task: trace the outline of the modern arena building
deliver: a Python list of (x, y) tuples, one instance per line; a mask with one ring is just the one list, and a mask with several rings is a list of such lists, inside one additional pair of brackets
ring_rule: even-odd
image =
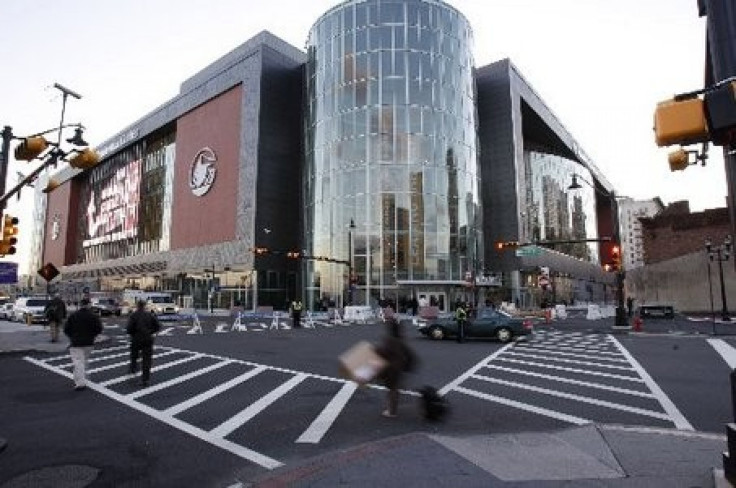
[[(607, 249), (594, 240), (613, 235), (615, 203), (612, 187), (508, 59), (475, 69), (472, 53), (472, 29), (462, 13), (440, 0), (347, 0), (325, 13), (310, 29), (305, 53), (264, 31), (181, 83), (180, 93), (97, 147), (102, 162), (89, 171), (64, 168), (52, 176), (61, 185), (48, 195), (37, 191), (37, 213), (44, 224), (36, 230), (37, 260), (32, 270), (53, 262), (62, 273), (53, 283), (68, 296), (85, 290), (118, 293), (130, 288), (171, 291), (184, 306), (283, 306), (300, 297), (309, 308), (348, 304), (373, 305), (387, 299), (403, 310), (412, 299), (425, 299), (445, 311), (457, 300), (511, 302), (530, 308), (544, 301), (611, 301), (613, 276), (602, 269)], [(498, 241), (534, 242), (541, 245), (498, 250)], [(574, 178), (587, 183), (577, 190), (568, 189)]]

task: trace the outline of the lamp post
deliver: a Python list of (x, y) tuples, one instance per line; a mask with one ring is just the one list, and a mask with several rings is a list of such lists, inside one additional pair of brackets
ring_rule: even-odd
[(616, 267), (616, 310), (614, 327), (631, 327), (628, 323), (627, 317), (624, 305), (624, 272), (622, 268), (621, 244), (617, 200), (613, 190), (607, 193), (602, 192), (595, 186), (577, 174), (572, 174), (572, 182), (567, 190), (576, 190), (582, 188), (578, 181), (579, 178), (601, 195), (610, 199), (612, 215), (612, 234), (613, 246), (618, 246), (618, 257), (619, 261)]
[(721, 290), (722, 307), (721, 314), (721, 319), (727, 322), (731, 320), (727, 305), (722, 263), (729, 260), (732, 246), (732, 239), (729, 234), (724, 240), (723, 244), (717, 246), (713, 245), (710, 239), (706, 239), (705, 244), (705, 249), (709, 256), (710, 261), (717, 261), (719, 265), (719, 274)]
[(352, 305), (353, 274), (353, 261), (352, 238), (352, 233), (356, 226), (354, 221), (351, 217), (348, 229), (348, 291), (347, 295), (348, 305)]

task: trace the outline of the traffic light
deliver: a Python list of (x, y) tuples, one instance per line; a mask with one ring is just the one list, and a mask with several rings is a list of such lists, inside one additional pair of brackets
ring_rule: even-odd
[(679, 150), (672, 152), (668, 155), (668, 160), (671, 171), (680, 171), (686, 169), (689, 165), (689, 156), (688, 151), (683, 149), (679, 149)]
[(612, 265), (614, 271), (620, 271), (622, 268), (622, 261), (621, 250), (620, 245), (614, 244), (611, 250)]
[(31, 161), (39, 156), (48, 147), (48, 143), (45, 138), (39, 136), (35, 137), (30, 137), (22, 139), (22, 141), (15, 149), (14, 153), (17, 160)]
[(16, 249), (18, 229), (17, 224), (18, 226), (19, 221), (17, 217), (13, 217), (9, 215), (4, 215), (3, 218), (2, 241), (0, 241), (0, 255), (4, 256), (7, 255), (11, 255), (16, 253)]
[(715, 145), (726, 145), (736, 141), (736, 81), (724, 84), (717, 88), (706, 92), (704, 96), (706, 109), (706, 117), (707, 123), (712, 140)]
[(262, 247), (255, 247), (251, 248), (251, 250), (254, 254), (258, 255), (262, 255), (267, 253), (269, 252), (268, 248)]
[(294, 251), (291, 251), (287, 252), (287, 257), (293, 259), (299, 259), (301, 256), (300, 252)]
[(500, 241), (496, 242), (496, 247), (499, 251), (507, 248), (510, 249), (515, 249), (519, 247), (519, 242), (517, 241)]
[(76, 153), (76, 155), (69, 159), (70, 165), (74, 168), (86, 170), (87, 169), (91, 169), (99, 163), (99, 156), (93, 149), (86, 148)]

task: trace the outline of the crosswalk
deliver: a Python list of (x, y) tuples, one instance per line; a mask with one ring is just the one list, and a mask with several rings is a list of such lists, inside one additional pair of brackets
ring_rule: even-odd
[[(238, 431), (277, 402), (289, 400), (288, 395), (307, 382), (329, 384), (321, 390), (329, 392), (316, 401), (324, 403), (315, 407), (313, 417), (306, 421), (303, 429), (293, 442), (297, 444), (317, 444), (322, 440), (353, 397), (358, 388), (356, 384), (347, 380), (265, 365), (247, 361), (171, 347), (155, 346), (155, 365), (151, 370), (156, 382), (144, 388), (135, 387), (131, 375), (126, 374), (129, 364), (127, 343), (96, 349), (92, 352), (89, 363), (89, 388), (180, 430), (269, 469), (281, 466), (282, 462), (244, 445), (248, 436), (238, 435)], [(42, 358), (25, 357), (26, 361), (71, 379), (72, 365), (67, 354)], [(238, 410), (215, 420), (210, 413), (213, 402), (227, 395), (230, 396), (225, 403), (242, 407)], [(259, 379), (268, 385), (263, 394), (248, 401), (243, 401), (244, 386)], [(196, 417), (198, 408), (207, 415)], [(379, 386), (370, 385), (369, 389), (383, 389)]]
[(535, 332), (534, 337), (525, 343), (505, 345), (439, 391), (444, 395), (454, 392), (579, 425), (594, 422), (611, 423), (612, 418), (620, 419), (621, 423), (661, 423), (685, 430), (693, 430), (692, 426), (663, 391), (632, 355), (612, 335), (600, 334), (567, 333), (558, 331)]

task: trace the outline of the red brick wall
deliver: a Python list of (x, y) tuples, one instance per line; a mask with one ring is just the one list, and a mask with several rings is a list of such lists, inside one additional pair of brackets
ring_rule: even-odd
[[(182, 116), (177, 122), (176, 154), (172, 216), (171, 249), (187, 248), (233, 240), (235, 236), (239, 151), (240, 147), (242, 86), (239, 85)], [(199, 151), (206, 147), (212, 149), (216, 156), (214, 166), (216, 173), (213, 184), (207, 193), (199, 197), (194, 195), (189, 185), (192, 162)]]
[(693, 252), (704, 251), (705, 238), (710, 238), (716, 245), (721, 244), (730, 231), (730, 223), (727, 208), (720, 209), (709, 209), (702, 212), (641, 219), (643, 236), (644, 258), (645, 264), (653, 264), (682, 256)]

